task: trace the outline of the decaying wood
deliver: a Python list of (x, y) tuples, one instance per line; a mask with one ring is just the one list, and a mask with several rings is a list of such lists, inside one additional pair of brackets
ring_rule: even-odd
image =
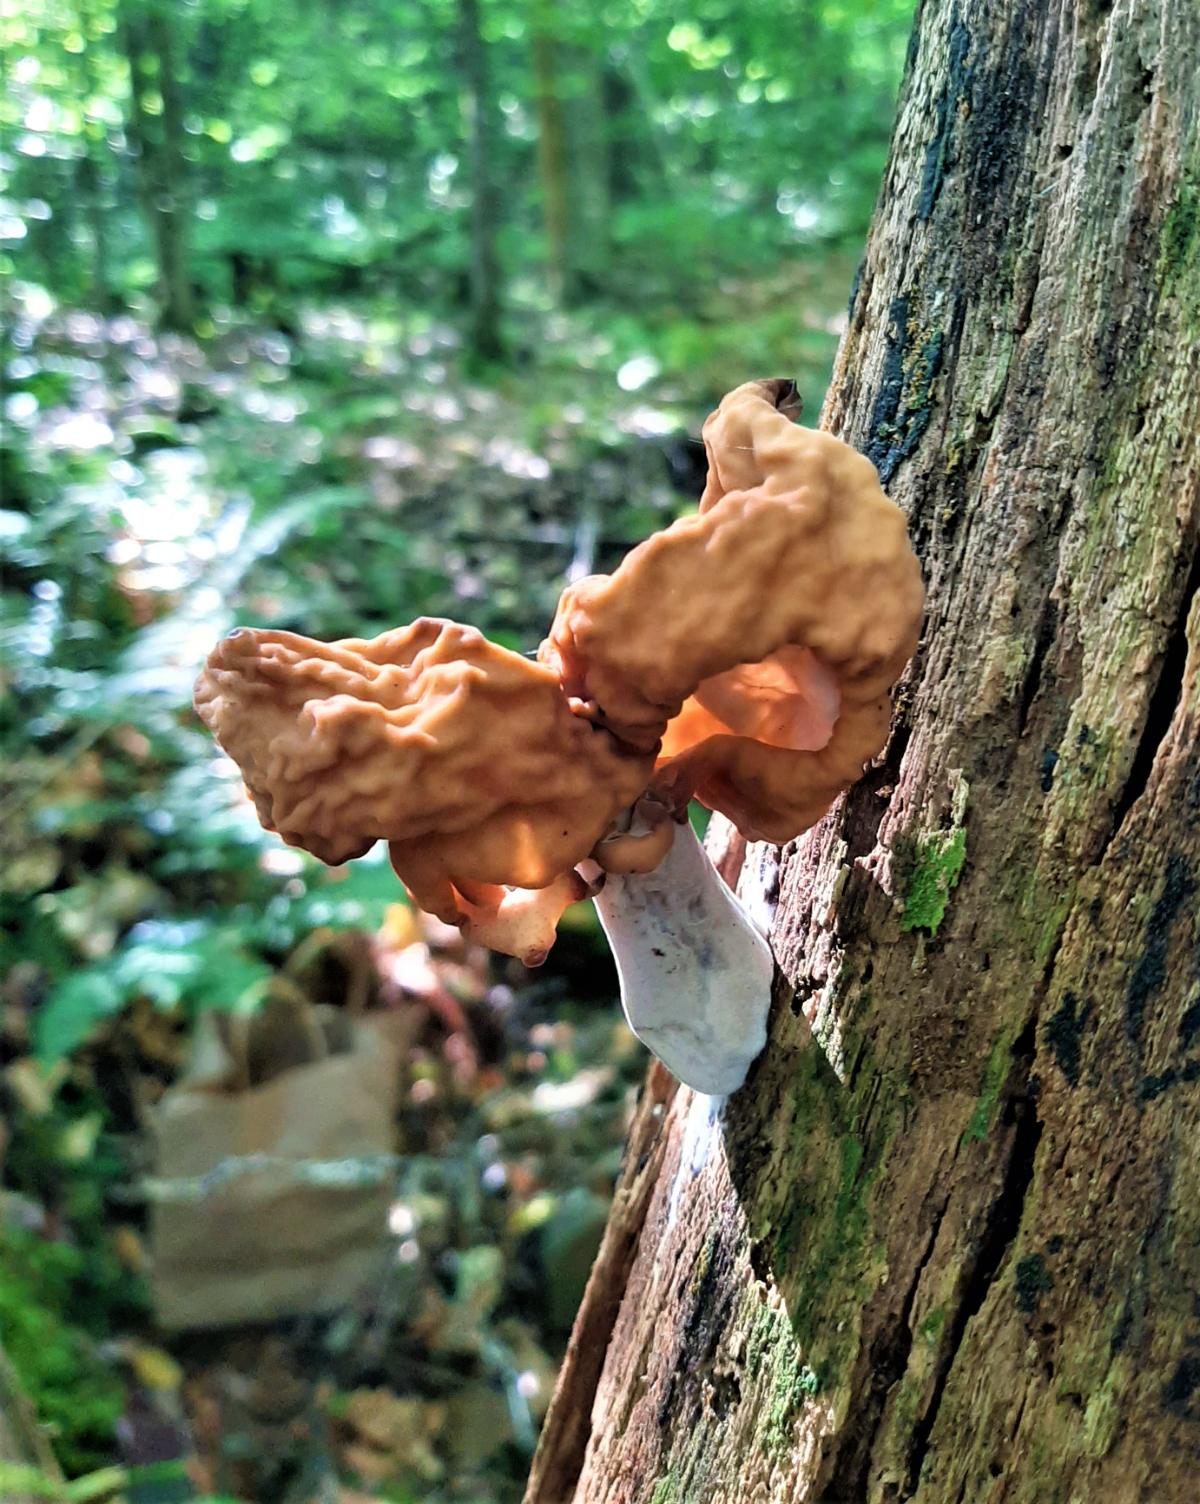
[[(925, 0), (913, 41), (888, 170), (825, 419), (871, 457), (908, 515), (930, 588), (926, 628), (885, 757), (832, 815), (774, 864), (752, 848), (741, 886), (752, 902), (779, 900), (772, 937), (783, 975), (767, 1051), (723, 1114), (682, 1090), (665, 1114), (658, 1172), (615, 1317), (612, 1286), (589, 1290), (526, 1504), (582, 1504), (863, 1504), (869, 1501), (1183, 1504), (1200, 1476), (1200, 76), (1200, 7), (1192, 0)], [(577, 1352), (607, 1345), (594, 1393)]]

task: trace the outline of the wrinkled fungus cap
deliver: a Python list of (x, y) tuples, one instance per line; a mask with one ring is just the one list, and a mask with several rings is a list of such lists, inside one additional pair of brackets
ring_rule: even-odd
[(329, 863), (341, 862), (386, 839), (394, 867), (418, 905), (482, 942), (534, 964), (545, 957), (563, 908), (591, 890), (575, 867), (589, 857), (613, 874), (646, 873), (664, 858), (691, 796), (726, 814), (749, 838), (783, 842), (815, 823), (883, 745), (891, 716), (888, 692), (915, 648), (924, 594), (901, 511), (884, 496), (873, 466), (841, 441), (791, 422), (798, 407), (791, 382), (759, 381), (731, 392), (703, 427), (710, 474), (698, 511), (636, 547), (611, 576), (592, 576), (566, 589), (537, 664), (488, 641), (475, 629), (427, 618), (373, 639), (323, 643), (283, 631), (239, 629), (216, 646), (196, 686), (196, 709), (240, 767), (264, 826)]
[[(497, 922), (494, 938), (475, 930), (481, 940), (509, 941), (517, 954), (535, 957), (549, 947), (557, 916), (587, 889), (573, 871), (622, 809), (638, 798), (651, 773), (652, 756), (633, 753), (571, 712), (552, 671), (488, 641), (477, 630), (441, 620), (424, 619), (369, 641), (350, 639), (326, 644), (288, 632), (240, 629), (215, 647), (196, 686), (196, 710), (240, 768), (263, 825), (326, 862), (337, 863), (362, 854), (380, 838), (388, 841), (393, 864), (419, 906), (452, 923)], [(539, 902), (505, 893), (507, 888), (545, 890)], [(557, 904), (546, 937), (546, 913)], [(508, 898), (503, 924), (497, 915)]]
[(885, 497), (872, 464), (833, 436), (795, 426), (793, 384), (760, 380), (730, 392), (703, 427), (710, 473), (699, 511), (638, 545), (611, 576), (592, 576), (567, 588), (541, 653), (579, 709), (630, 747), (659, 752), (651, 793), (678, 809), (692, 796), (727, 815), (748, 838), (784, 842), (814, 824), (882, 746), (891, 720), (888, 692), (916, 647), (924, 592), (901, 510)]

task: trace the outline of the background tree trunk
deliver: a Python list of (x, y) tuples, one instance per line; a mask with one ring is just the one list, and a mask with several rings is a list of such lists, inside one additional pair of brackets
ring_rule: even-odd
[(528, 1489), (528, 1504), (696, 1504), (763, 1501), (1180, 1501), (1193, 1499), (1200, 1455), (1200, 636), (1200, 9), (1190, 0), (925, 0), (911, 49), (892, 153), (824, 420), (870, 456), (909, 518), (930, 587), (926, 628), (885, 757), (818, 828), (782, 854), (750, 847), (740, 886), (753, 901), (778, 901), (772, 935), (781, 970), (769, 1044), (744, 1089), (723, 1108), (687, 1091), (645, 1093), (606, 1246), (589, 1287)]
[(568, 148), (562, 84), (562, 47), (554, 31), (555, 9), (544, 0), (534, 0), (531, 12), (531, 55), (538, 126), (538, 163), (546, 253), (547, 283), (554, 303), (569, 302), (574, 293), (570, 255), (570, 189), (568, 179)]
[(566, 81), (567, 85), (566, 135), (571, 169), (569, 258), (576, 295), (597, 296), (605, 288), (610, 269), (612, 203), (610, 197), (611, 160), (610, 147), (610, 124), (605, 107), (602, 49), (577, 44), (567, 51)]
[(164, 0), (120, 0), (121, 30), (130, 72), (129, 138), (135, 152), (143, 210), (151, 234), (158, 280), (159, 320), (164, 328), (184, 330), (192, 327), (195, 312), (188, 264), (186, 166), (183, 151), (183, 116), (171, 19)]
[(116, 302), (113, 291), (107, 219), (106, 168), (108, 157), (107, 128), (102, 119), (92, 118), (91, 109), (102, 93), (93, 10), (88, 0), (77, 0), (77, 14), (82, 47), (77, 55), (76, 74), (84, 115), (80, 134), (82, 150), (76, 162), (76, 181), (87, 224), (90, 243), (90, 295), (94, 307), (105, 313), (112, 312)]
[(497, 129), (487, 61), (486, 43), (482, 35), (478, 0), (458, 0), (460, 60), (464, 83), (468, 162), (471, 185), (470, 280), (471, 319), (470, 338), (473, 353), (485, 360), (497, 360), (505, 353), (500, 327), (500, 282), (496, 243), (500, 214), (493, 158)]

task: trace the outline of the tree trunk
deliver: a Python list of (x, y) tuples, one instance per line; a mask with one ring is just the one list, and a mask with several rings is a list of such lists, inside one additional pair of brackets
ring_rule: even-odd
[(76, 178), (88, 225), (91, 252), (90, 273), (92, 306), (104, 314), (115, 307), (107, 222), (106, 165), (108, 157), (107, 126), (103, 121), (90, 118), (86, 112), (89, 102), (100, 99), (102, 87), (93, 14), (89, 0), (79, 0), (77, 11), (80, 34), (83, 40), (77, 71), (81, 99), (85, 112), (81, 132), (82, 153), (77, 160)]
[[(619, 1227), (590, 1284), (529, 1485), (526, 1504), (733, 1504), (918, 1500), (923, 1504), (1193, 1500), (1200, 1459), (1200, 669), (1200, 9), (1193, 0), (925, 0), (910, 55), (888, 171), (825, 413), (826, 423), (870, 456), (909, 518), (930, 587), (926, 628), (885, 756), (822, 824), (782, 854), (751, 846), (740, 877), (743, 894), (778, 902), (771, 936), (781, 969), (769, 1043), (744, 1089), (722, 1108), (681, 1089), (671, 1103), (647, 1093), (615, 1206)], [(649, 1162), (662, 1167), (649, 1193), (630, 1196)]]
[(548, 0), (534, 0), (531, 16), (531, 49), (538, 128), (538, 162), (546, 252), (547, 285), (554, 303), (569, 302), (573, 292), (570, 258), (570, 200), (566, 126), (560, 80), (561, 46), (553, 31), (554, 11)]
[(570, 258), (579, 293), (585, 296), (601, 293), (607, 284), (611, 255), (610, 239), (612, 206), (609, 193), (611, 170), (609, 127), (603, 88), (603, 57), (590, 47), (576, 45), (569, 52), (570, 87), (567, 137), (572, 170)]
[(183, 116), (170, 17), (164, 0), (121, 0), (121, 33), (130, 71), (129, 137), (135, 151), (143, 210), (152, 238), (157, 273), (160, 324), (167, 329), (188, 329), (194, 323), (194, 306), (188, 266), (186, 168), (183, 152)]
[(496, 243), (500, 215), (493, 160), (494, 143), (497, 132), (487, 62), (486, 45), (481, 32), (478, 0), (459, 0), (458, 7), (461, 67), (465, 86), (467, 153), (470, 169), (471, 193), (470, 265), (471, 347), (476, 355), (488, 361), (500, 359), (505, 352), (500, 330), (499, 272)]

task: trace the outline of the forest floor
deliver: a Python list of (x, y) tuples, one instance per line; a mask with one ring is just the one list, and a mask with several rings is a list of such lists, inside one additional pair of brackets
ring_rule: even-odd
[[(0, 812), (0, 1087), (7, 1126), (0, 1127), (0, 1342), (80, 1499), (415, 1500), (494, 1504), (516, 1499), (600, 1232), (644, 1055), (618, 1018), (613, 976), (589, 909), (573, 912), (544, 972), (498, 963), (407, 908), (385, 862), (329, 871), (260, 831), (234, 771), (190, 715), (190, 685), (208, 647), (237, 620), (324, 636), (367, 636), (421, 614), (454, 616), (521, 650), (536, 648), (565, 579), (613, 567), (630, 544), (689, 509), (704, 477), (698, 422), (724, 389), (758, 374), (797, 374), (814, 422), (851, 268), (824, 262), (724, 293), (719, 320), (695, 309), (648, 328), (619, 313), (544, 319), (519, 367), (473, 374), (451, 326), (360, 309), (308, 309), (285, 331), (228, 322), (201, 343), (23, 296), (10, 336), (6, 494), (1, 513), (4, 749), (11, 779)], [(387, 1131), (347, 1140), (340, 1120), (273, 1160), (172, 1165), (161, 1123), (187, 1097), (207, 1133), (229, 1105), (315, 1089), (336, 1055), (350, 1073), (366, 1025), (389, 1038)], [(294, 1227), (323, 1222), (330, 1198), (376, 1225), (373, 1277), (325, 1310), (249, 1321), (232, 1297), (243, 1275), (257, 1315), (281, 1306)], [(316, 1285), (349, 1277), (339, 1247), (305, 1252)]]

